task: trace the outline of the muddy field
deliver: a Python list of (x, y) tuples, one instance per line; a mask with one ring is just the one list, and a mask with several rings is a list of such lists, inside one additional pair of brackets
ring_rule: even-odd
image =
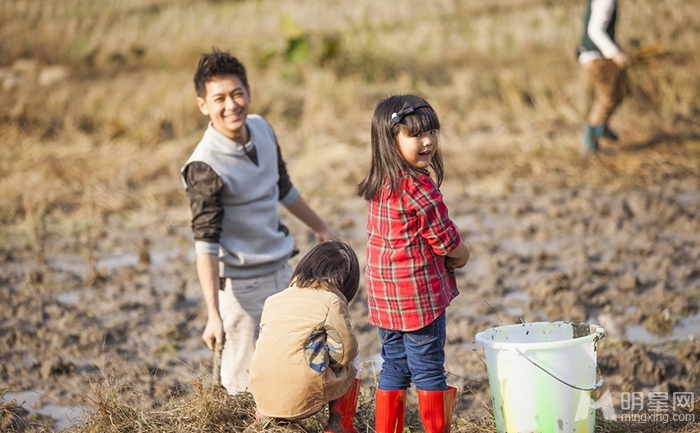
[[(516, 175), (518, 163), (503, 159), (497, 175), (476, 172), (468, 179), (448, 175), (443, 188), (450, 211), (472, 250), (472, 260), (457, 276), (461, 294), (448, 310), (447, 369), (450, 383), (460, 389), (458, 412), (462, 418), (486, 418), (491, 404), (483, 353), (474, 346), (474, 335), (484, 329), (513, 323), (560, 320), (589, 322), (604, 327), (607, 335), (598, 347), (598, 362), (606, 383), (600, 392), (609, 391), (619, 411), (622, 392), (669, 392), (690, 392), (700, 396), (700, 180), (696, 172), (666, 170), (656, 183), (645, 185), (568, 180), (557, 174), (529, 178)], [(209, 373), (211, 356), (200, 337), (206, 314), (195, 275), (187, 206), (183, 205), (158, 211), (116, 215), (106, 218), (98, 243), (91, 245), (82, 232), (49, 234), (41, 251), (18, 242), (0, 245), (0, 348), (0, 389), (5, 389), (4, 401), (18, 403), (33, 417), (58, 430), (79, 422), (90, 406), (88, 388), (111, 374), (127, 379), (155, 406), (182, 393), (193, 380)], [(347, 192), (329, 206), (318, 206), (340, 235), (352, 243), (363, 258), (365, 202)], [(361, 347), (366, 393), (377, 383), (379, 348), (376, 331), (367, 322), (363, 289), (350, 307)], [(313, 240), (298, 223), (285, 216), (302, 252), (308, 251)], [(655, 152), (697, 153), (698, 142), (688, 141), (643, 152)], [(606, 158), (624, 158), (625, 152), (614, 156), (598, 157), (579, 163), (592, 170), (604, 170)], [(498, 159), (484, 152), (482, 158)]]

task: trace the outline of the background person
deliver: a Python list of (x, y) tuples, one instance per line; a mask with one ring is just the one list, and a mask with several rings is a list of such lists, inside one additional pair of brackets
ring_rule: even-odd
[(598, 141), (601, 135), (617, 141), (617, 135), (608, 128), (608, 122), (612, 114), (622, 100), (625, 71), (630, 59), (615, 42), (615, 29), (618, 17), (617, 0), (587, 0), (587, 5), (584, 17), (582, 36), (578, 50), (578, 60), (582, 67), (587, 98), (587, 108), (582, 140), (583, 152), (594, 152), (598, 150)]

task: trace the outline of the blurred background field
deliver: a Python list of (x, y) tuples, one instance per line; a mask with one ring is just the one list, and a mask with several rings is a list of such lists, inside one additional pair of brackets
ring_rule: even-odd
[[(621, 0), (617, 39), (633, 58), (624, 102), (611, 123), (622, 139), (617, 143), (604, 143), (601, 154), (584, 157), (579, 152), (584, 99), (579, 68), (574, 55), (581, 31), (584, 0), (406, 0), (401, 2), (289, 0), (0, 0), (0, 257), (5, 266), (0, 283), (12, 288), (10, 295), (31, 305), (34, 295), (103, 283), (110, 273), (98, 267), (98, 251), (111, 230), (141, 228), (148, 234), (129, 245), (116, 245), (123, 250), (148, 249), (148, 240), (173, 237), (176, 248), (190, 249), (187, 202), (178, 173), (208, 123), (196, 107), (192, 78), (200, 55), (214, 47), (231, 52), (247, 65), (252, 94), (252, 112), (263, 114), (275, 128), (293, 180), (311, 204), (358, 248), (362, 246), (364, 201), (356, 197), (355, 187), (369, 168), (369, 123), (376, 101), (391, 94), (413, 92), (425, 97), (436, 109), (443, 125), (441, 137), (446, 163), (445, 196), (454, 203), (474, 197), (504, 197), (524, 182), (533, 182), (532, 203), (543, 190), (584, 184), (619, 192), (631, 188), (662, 188), (671, 181), (700, 178), (700, 11), (696, 0)], [(170, 409), (146, 415), (130, 412), (129, 387), (109, 381), (90, 395), (98, 416), (80, 431), (107, 431), (108, 419), (125, 421), (110, 431), (193, 431), (184, 418), (217, 420), (222, 414), (203, 409), (189, 404), (203, 395), (192, 392), (188, 401), (167, 400), (166, 394), (151, 390)], [(83, 256), (90, 267), (83, 282), (57, 281), (47, 277), (46, 259), (68, 253)], [(192, 284), (191, 263), (179, 256), (170, 260), (178, 269), (173, 273)], [(463, 433), (495, 431), (489, 421), (465, 421), (459, 427)], [(250, 421), (252, 409), (244, 404), (231, 431)], [(154, 329), (156, 336), (177, 336), (183, 329)], [(140, 273), (129, 269), (118, 276), (141, 281)], [(6, 308), (0, 319), (9, 328), (15, 319)], [(533, 210), (524, 203), (511, 215), (516, 218)], [(368, 404), (359, 419), (372, 426)], [(81, 336), (99, 347), (102, 335)], [(176, 349), (164, 343), (154, 350), (160, 354)], [(623, 426), (602, 426), (613, 431), (635, 431)], [(201, 311), (189, 327), (203, 326)], [(114, 328), (129, 331), (127, 320)], [(15, 264), (22, 272), (8, 271)], [(301, 244), (311, 241), (298, 235)]]
[[(497, 174), (504, 159), (518, 165), (517, 176), (557, 174), (608, 181), (610, 172), (634, 182), (657, 171), (693, 171), (698, 167), (697, 144), (677, 146), (689, 140), (697, 141), (700, 100), (699, 12), (693, 0), (654, 2), (632, 0), (621, 2), (619, 43), (639, 60), (631, 67), (628, 97), (612, 124), (623, 136), (622, 157), (599, 161), (580, 161), (577, 148), (584, 101), (574, 51), (578, 43), (584, 2), (576, 0), (548, 1), (518, 0), (406, 2), (234, 1), (3, 0), (0, 4), (0, 131), (2, 138), (0, 173), (0, 218), (7, 227), (31, 218), (72, 215), (78, 212), (100, 215), (137, 208), (154, 210), (185, 203), (176, 174), (207, 122), (194, 105), (192, 76), (200, 55), (215, 46), (233, 53), (248, 66), (253, 96), (253, 111), (265, 115), (275, 127), (297, 183), (314, 198), (332, 195), (353, 196), (353, 187), (368, 168), (368, 127), (376, 100), (391, 93), (416, 92), (426, 97), (437, 109), (444, 125), (443, 143), (448, 157), (448, 176), (476, 178)], [(677, 160), (659, 149), (674, 145)], [(328, 157), (322, 165), (315, 162), (319, 152)]]

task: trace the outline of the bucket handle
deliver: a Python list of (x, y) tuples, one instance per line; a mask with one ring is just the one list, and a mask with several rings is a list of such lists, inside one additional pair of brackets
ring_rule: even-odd
[(599, 376), (600, 376), (600, 380), (591, 388), (584, 388), (573, 385), (561, 379), (550, 372), (535, 362), (523, 353), (519, 348), (515, 348), (515, 351), (533, 365), (543, 371), (556, 380), (565, 385), (574, 389), (588, 392), (592, 392), (602, 387), (604, 379), (597, 365), (596, 366), (596, 370)]

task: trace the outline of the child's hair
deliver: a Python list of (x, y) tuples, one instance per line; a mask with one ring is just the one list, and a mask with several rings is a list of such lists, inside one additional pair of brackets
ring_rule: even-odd
[(359, 266), (358, 259), (353, 249), (346, 243), (333, 240), (328, 240), (318, 244), (307, 253), (300, 261), (295, 269), (291, 280), (299, 287), (312, 287), (320, 282), (334, 286), (343, 294), (349, 303), (354, 297), (359, 287)]
[(223, 52), (216, 48), (213, 48), (211, 53), (203, 54), (200, 59), (194, 78), (195, 89), (198, 97), (206, 97), (206, 82), (215, 76), (234, 75), (238, 76), (245, 88), (249, 90), (245, 66), (236, 58), (232, 56), (227, 52)]
[[(378, 103), (375, 109), (371, 126), (371, 146), (372, 154), (370, 171), (358, 186), (358, 194), (367, 200), (371, 200), (375, 198), (388, 179), (391, 192), (397, 191), (400, 178), (405, 173), (416, 177), (418, 169), (410, 165), (401, 155), (397, 143), (397, 136), (402, 129), (409, 137), (425, 131), (440, 129), (439, 118), (433, 108), (422, 97), (410, 95), (396, 95), (385, 98)], [(430, 163), (436, 177), (436, 182), (438, 186), (442, 183), (444, 171), (441, 151), (439, 145)]]

